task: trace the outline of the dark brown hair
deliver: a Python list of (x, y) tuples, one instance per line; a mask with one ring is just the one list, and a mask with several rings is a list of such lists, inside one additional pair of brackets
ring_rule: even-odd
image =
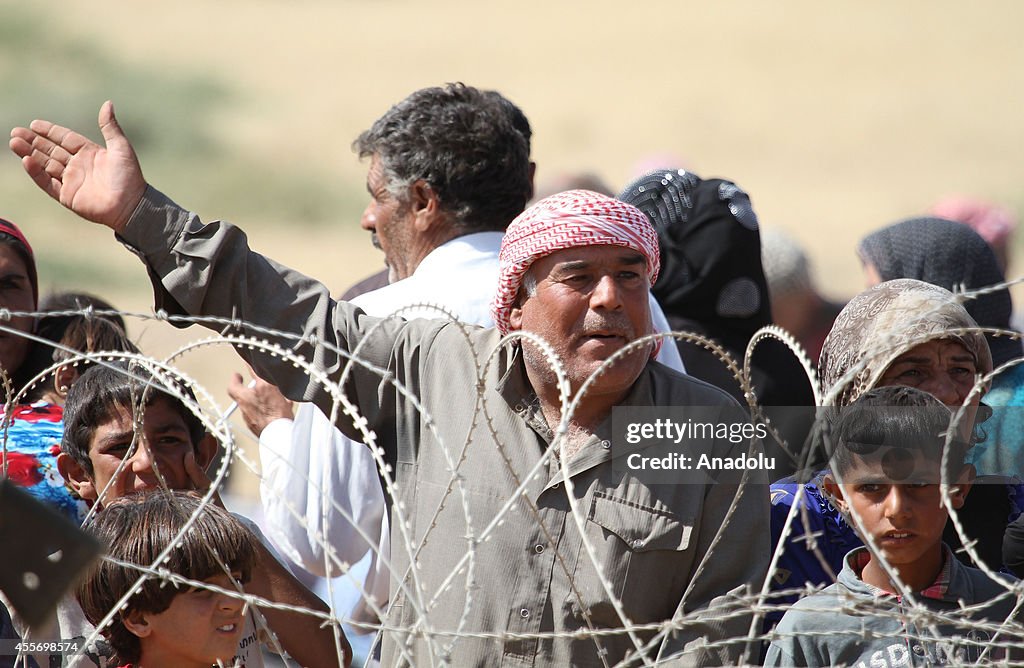
[(834, 444), (829, 468), (843, 476), (853, 470), (857, 464), (857, 458), (865, 459), (880, 457), (885, 473), (899, 483), (910, 479), (914, 452), (920, 452), (926, 460), (942, 462), (944, 458), (944, 448), (950, 450), (946, 454), (945, 480), (951, 482), (956, 480), (965, 464), (965, 459), (970, 443), (958, 438), (947, 438), (947, 431), (955, 427), (952, 411), (932, 395), (915, 388), (902, 386), (886, 386), (868, 391), (851, 404), (834, 414), (831, 427)]
[[(241, 572), (241, 582), (248, 581), (255, 563), (258, 545), (256, 537), (236, 518), (219, 506), (208, 504), (199, 512), (200, 498), (195, 492), (156, 491), (121, 498), (102, 510), (88, 529), (106, 545), (108, 557), (149, 568), (192, 517), (197, 518), (159, 567), (193, 580), (203, 580), (227, 572)], [(159, 613), (167, 610), (176, 595), (188, 590), (150, 576), (129, 600), (127, 605), (102, 632), (122, 662), (138, 662), (141, 651), (140, 639), (125, 627), (122, 620), (133, 612)], [(89, 574), (76, 592), (85, 617), (96, 626), (141, 577), (140, 571), (104, 558)]]
[[(114, 320), (93, 315), (76, 314), (56, 319), (46, 318), (40, 320), (37, 330), (38, 335), (60, 344), (63, 348), (35, 343), (30, 352), (30, 364), (37, 373), (58, 363), (72, 359), (77, 353), (107, 353), (111, 352), (134, 353), (140, 352), (121, 327)], [(56, 369), (26, 392), (27, 401), (34, 401), (44, 398), (48, 383), (57, 374)], [(79, 377), (95, 363), (91, 358), (76, 360), (73, 364)]]
[[(91, 476), (93, 469), (89, 454), (96, 429), (116, 418), (119, 410), (140, 411), (139, 398), (144, 398), (147, 407), (158, 401), (165, 401), (180, 414), (188, 431), (193, 448), (197, 449), (206, 432), (203, 422), (182, 401), (162, 389), (169, 381), (160, 381), (142, 366), (117, 361), (91, 367), (74, 382), (68, 394), (64, 412), (64, 431), (60, 450), (70, 456)], [(191, 399), (195, 397), (187, 386), (179, 385), (178, 389)]]

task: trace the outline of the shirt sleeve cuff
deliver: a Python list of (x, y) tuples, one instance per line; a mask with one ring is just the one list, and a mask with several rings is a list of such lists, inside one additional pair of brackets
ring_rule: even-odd
[(155, 188), (147, 185), (143, 196), (124, 229), (116, 236), (130, 250), (152, 266), (150, 259), (165, 256), (181, 236), (192, 215)]

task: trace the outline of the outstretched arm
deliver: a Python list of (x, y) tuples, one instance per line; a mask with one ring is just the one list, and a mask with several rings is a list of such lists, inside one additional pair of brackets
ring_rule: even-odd
[(19, 127), (12, 130), (9, 146), (22, 160), (23, 167), (36, 184), (53, 198), (83, 218), (109, 227), (118, 233), (122, 231), (142, 198), (146, 184), (135, 152), (116, 120), (112, 102), (106, 101), (99, 111), (99, 124), (106, 146), (102, 147), (76, 132), (48, 121), (34, 120), (27, 128)]

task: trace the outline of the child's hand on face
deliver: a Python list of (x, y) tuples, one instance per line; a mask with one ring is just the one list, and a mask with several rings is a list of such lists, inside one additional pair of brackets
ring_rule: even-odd
[[(204, 494), (209, 491), (212, 482), (204, 469), (197, 463), (194, 450), (189, 449), (184, 456), (184, 468), (189, 480), (190, 488)], [(219, 492), (216, 492), (212, 499), (215, 504), (223, 508), (225, 507), (220, 497)]]

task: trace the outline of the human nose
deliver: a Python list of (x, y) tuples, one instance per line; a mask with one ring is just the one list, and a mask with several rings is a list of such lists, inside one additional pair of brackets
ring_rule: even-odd
[(895, 518), (907, 515), (909, 512), (909, 500), (903, 485), (893, 484), (890, 487), (884, 503), (886, 518)]
[(966, 395), (951, 377), (948, 373), (940, 372), (935, 374), (925, 383), (920, 386), (920, 389), (932, 395), (948, 407), (955, 407), (961, 405)]
[(602, 308), (612, 310), (620, 309), (623, 305), (623, 297), (621, 288), (612, 276), (601, 276), (591, 294), (590, 300), (592, 309)]
[(361, 217), (360, 224), (361, 228), (367, 231), (375, 231), (377, 219), (375, 211), (375, 207), (373, 202), (370, 202), (366, 207)]
[(153, 469), (153, 456), (148, 444), (145, 440), (140, 438), (137, 443), (135, 451), (132, 456), (131, 461), (131, 469), (136, 475), (144, 473), (151, 473)]
[(225, 594), (221, 594), (218, 603), (219, 609), (225, 612), (234, 613), (241, 609), (244, 604), (244, 601), (238, 597)]

